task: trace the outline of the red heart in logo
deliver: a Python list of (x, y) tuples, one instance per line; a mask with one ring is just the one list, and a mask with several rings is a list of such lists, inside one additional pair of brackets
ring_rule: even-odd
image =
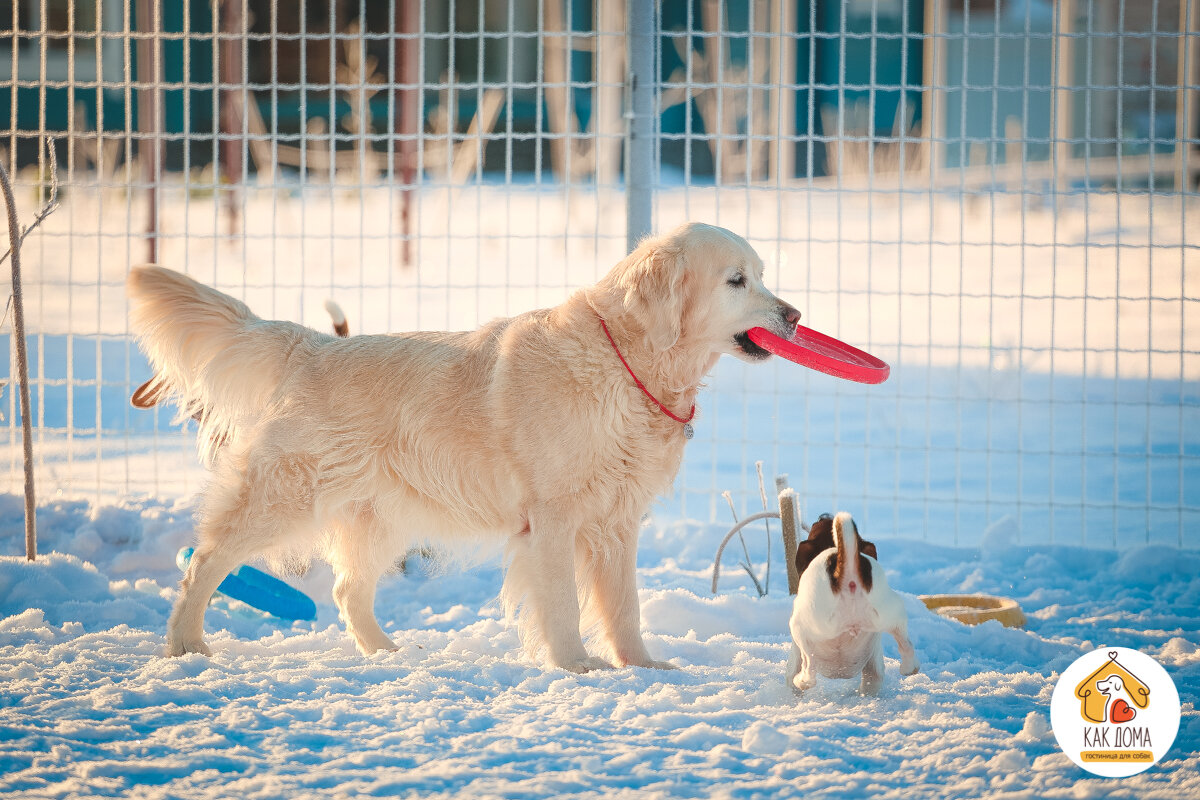
[(1118, 699), (1112, 703), (1110, 711), (1110, 721), (1113, 723), (1123, 723), (1132, 720), (1136, 715), (1135, 710), (1123, 699)]

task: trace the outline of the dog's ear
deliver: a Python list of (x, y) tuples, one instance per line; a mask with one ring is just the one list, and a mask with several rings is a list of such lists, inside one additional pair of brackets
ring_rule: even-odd
[(680, 338), (683, 309), (683, 279), (685, 268), (684, 254), (679, 246), (665, 239), (651, 239), (642, 243), (622, 264), (617, 286), (624, 290), (624, 306), (644, 330), (648, 346), (655, 352), (662, 352), (673, 346)]
[(859, 552), (878, 560), (877, 550), (875, 544), (864, 539), (859, 536)]
[(807, 540), (797, 544), (797, 548), (795, 561), (798, 575), (802, 575), (814, 559), (824, 551), (834, 547), (832, 531), (832, 517), (825, 513), (813, 523), (809, 530), (809, 536)]
[(822, 552), (828, 548), (818, 546), (817, 544), (810, 540), (798, 543), (795, 560), (797, 575), (803, 575), (805, 571), (816, 557)]

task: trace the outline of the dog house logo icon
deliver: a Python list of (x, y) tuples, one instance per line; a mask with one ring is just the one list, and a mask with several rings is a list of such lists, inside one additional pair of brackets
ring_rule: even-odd
[(1080, 657), (1060, 676), (1051, 700), (1051, 722), (1058, 744), (1073, 762), (1093, 774), (1110, 777), (1129, 776), (1146, 770), (1159, 761), (1170, 748), (1178, 731), (1181, 709), (1177, 691), (1169, 675), (1154, 659), (1140, 652), (1124, 648), (1103, 648)]
[(1108, 651), (1108, 661), (1078, 684), (1075, 690), (1076, 697), (1080, 700), (1082, 717), (1089, 722), (1099, 724), (1104, 723), (1121, 724), (1131, 722), (1137, 717), (1137, 709), (1146, 709), (1149, 704), (1150, 688), (1118, 661), (1118, 651)]

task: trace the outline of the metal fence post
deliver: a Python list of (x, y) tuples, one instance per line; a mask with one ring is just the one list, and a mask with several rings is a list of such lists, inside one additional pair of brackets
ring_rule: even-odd
[(652, 231), (652, 201), (654, 173), (655, 124), (655, 94), (658, 82), (655, 72), (656, 16), (654, 0), (627, 0), (626, 32), (627, 64), (627, 100), (625, 144), (626, 160), (625, 176), (627, 223), (627, 250), (632, 251), (640, 239)]

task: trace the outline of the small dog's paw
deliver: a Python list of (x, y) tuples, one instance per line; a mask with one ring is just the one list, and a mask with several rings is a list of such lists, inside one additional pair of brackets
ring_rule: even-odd
[(575, 673), (582, 674), (595, 670), (608, 670), (613, 669), (613, 665), (598, 657), (593, 657), (589, 656), (559, 665), (562, 668)]
[(917, 674), (920, 670), (920, 663), (915, 660), (910, 664), (901, 664), (900, 670), (902, 675), (907, 676)]
[(190, 653), (198, 653), (205, 656), (211, 656), (211, 651), (201, 638), (193, 640), (169, 640), (167, 646), (166, 655), (169, 657), (178, 657)]

